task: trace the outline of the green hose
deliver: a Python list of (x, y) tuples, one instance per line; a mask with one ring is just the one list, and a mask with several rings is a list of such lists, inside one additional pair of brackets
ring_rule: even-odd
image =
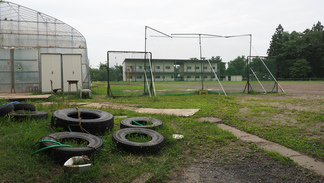
[(61, 145), (63, 145), (59, 142), (50, 140), (41, 140), (37, 142), (34, 144), (34, 145), (38, 143), (45, 142), (50, 142), (55, 143)]
[(50, 142), (58, 144), (59, 145), (54, 145), (42, 148), (38, 150), (33, 152), (32, 155), (39, 152), (50, 148), (59, 147), (71, 147), (72, 149), (72, 146), (70, 145), (61, 144), (60, 142), (49, 140), (42, 140), (35, 143), (35, 144), (43, 142)]
[(143, 125), (133, 120), (131, 121), (133, 122), (140, 126), (144, 126)]

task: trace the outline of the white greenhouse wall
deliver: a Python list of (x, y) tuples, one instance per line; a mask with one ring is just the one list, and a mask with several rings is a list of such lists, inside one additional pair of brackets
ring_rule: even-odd
[[(90, 88), (90, 83), (89, 62), (88, 58), (86, 41), (82, 34), (69, 25), (55, 18), (45, 14), (17, 4), (9, 2), (0, 2), (0, 54), (0, 92), (13, 93), (34, 92), (38, 91), (49, 92), (48, 87), (49, 82), (48, 79), (52, 76), (44, 76), (50, 74), (52, 69), (57, 69), (51, 62), (42, 63), (41, 56), (47, 54), (60, 55), (62, 58), (67, 57), (62, 55), (78, 55), (78, 61), (71, 65), (66, 65), (65, 71), (73, 72), (79, 77), (73, 77), (79, 79), (79, 88)], [(66, 81), (61, 84), (67, 92), (68, 91)], [(64, 60), (61, 60), (62, 68), (66, 64)], [(77, 63), (77, 69), (73, 67)]]

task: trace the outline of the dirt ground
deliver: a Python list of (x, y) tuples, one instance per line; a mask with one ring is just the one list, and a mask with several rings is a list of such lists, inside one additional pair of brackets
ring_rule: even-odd
[[(257, 148), (256, 145), (247, 143), (241, 141), (239, 146), (233, 144), (223, 149), (215, 150), (213, 157), (207, 159), (203, 158), (194, 160), (194, 163), (189, 166), (184, 172), (177, 172), (173, 174), (174, 178), (170, 183), (225, 183), (229, 182), (234, 183), (267, 182), (272, 183), (285, 182), (290, 182), (294, 183), (298, 182), (302, 183), (307, 182), (324, 182), (324, 177), (317, 174), (305, 168), (295, 165), (283, 165), (277, 160), (271, 158), (263, 151)], [(284, 104), (275, 102), (267, 104), (279, 107), (287, 107), (291, 109), (302, 110), (307, 110), (320, 112), (324, 112), (324, 82), (319, 83), (282, 83), (281, 86), (288, 95), (239, 95), (239, 98), (244, 102), (249, 99), (254, 98), (265, 98), (269, 99), (273, 98), (290, 100), (297, 99), (302, 99), (307, 101), (301, 105)]]
[[(324, 95), (324, 82), (308, 83), (283, 82), (283, 83), (279, 82), (278, 91), (280, 93), (283, 91), (280, 89), (280, 85), (284, 92), (288, 94), (295, 95)], [(224, 89), (226, 93), (242, 92), (245, 88), (247, 92), (246, 83), (237, 83), (233, 82), (233, 84), (229, 83), (221, 84)], [(219, 92), (223, 92), (223, 91), (220, 85), (216, 82), (212, 84), (208, 83), (203, 84), (204, 89), (207, 90)], [(198, 90), (202, 88), (202, 85), (194, 84), (182, 84), (175, 87), (179, 88), (183, 88), (189, 91), (191, 91)], [(261, 86), (257, 83), (254, 82), (250, 85), (253, 91), (263, 92), (263, 90)], [(273, 89), (274, 85), (274, 83), (263, 83), (263, 86), (268, 92)], [(160, 83), (156, 83), (156, 86), (161, 85), (159, 86), (174, 87), (174, 85), (170, 84), (163, 84), (161, 81)]]

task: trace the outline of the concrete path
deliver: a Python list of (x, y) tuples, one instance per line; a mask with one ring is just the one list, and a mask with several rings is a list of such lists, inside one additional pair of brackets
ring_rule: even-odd
[(277, 152), (286, 157), (290, 158), (301, 166), (314, 171), (315, 172), (323, 176), (324, 176), (324, 163), (316, 160), (308, 156), (302, 154), (298, 152), (281, 145), (261, 138), (255, 135), (252, 135), (243, 131), (239, 130), (235, 128), (224, 124), (219, 123), (217, 124), (221, 129), (226, 130), (231, 132), (238, 138), (239, 138), (244, 141), (248, 141), (252, 142), (258, 146), (258, 147), (263, 148), (269, 151), (273, 151)]
[(50, 94), (34, 95), (33, 95), (30, 93), (0, 93), (0, 99), (17, 100), (35, 99), (47, 99), (52, 95)]
[(199, 109), (164, 109), (146, 108), (141, 108), (122, 106), (118, 106), (110, 104), (107, 104), (92, 103), (84, 105), (85, 107), (108, 108), (108, 107), (113, 108), (118, 108), (123, 109), (132, 110), (139, 113), (145, 113), (164, 114), (181, 116), (185, 116), (185, 117), (194, 115), (195, 113), (199, 111)]
[[(194, 115), (195, 113), (199, 111), (199, 109), (164, 109), (146, 108), (142, 108), (132, 107), (121, 105), (112, 104), (106, 103), (78, 103), (70, 102), (69, 104), (71, 105), (88, 107), (99, 108), (109, 108), (120, 109), (131, 110), (140, 113), (145, 113), (164, 114), (173, 115), (182, 116), (186, 117)], [(54, 104), (51, 102), (44, 102), (43, 105), (49, 105)]]
[(141, 113), (153, 113), (166, 114), (170, 115), (185, 116), (185, 117), (194, 115), (195, 113), (199, 111), (199, 109), (163, 109), (147, 108), (138, 108), (134, 111)]

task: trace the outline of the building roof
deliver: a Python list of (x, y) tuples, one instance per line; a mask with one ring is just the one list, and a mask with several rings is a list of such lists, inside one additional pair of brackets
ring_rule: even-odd
[(17, 4), (6, 1), (0, 1), (0, 35), (3, 37), (0, 40), (0, 48), (13, 47), (24, 47), (31, 48), (35, 47), (56, 48), (69, 48), (86, 49), (86, 41), (83, 35), (78, 31), (71, 26), (55, 18), (48, 15), (31, 9)]
[[(152, 59), (152, 62), (159, 62), (168, 61), (168, 62), (172, 61), (176, 64), (179, 64), (187, 62), (200, 62), (198, 63), (202, 62), (200, 61), (207, 62), (207, 60), (196, 60), (186, 59), (188, 60), (184, 59)], [(140, 61), (144, 61), (144, 59), (132, 58), (126, 58), (123, 63), (127, 61), (133, 61), (135, 62)], [(219, 62), (221, 61), (210, 60), (208, 61), (215, 63), (215, 62)]]

